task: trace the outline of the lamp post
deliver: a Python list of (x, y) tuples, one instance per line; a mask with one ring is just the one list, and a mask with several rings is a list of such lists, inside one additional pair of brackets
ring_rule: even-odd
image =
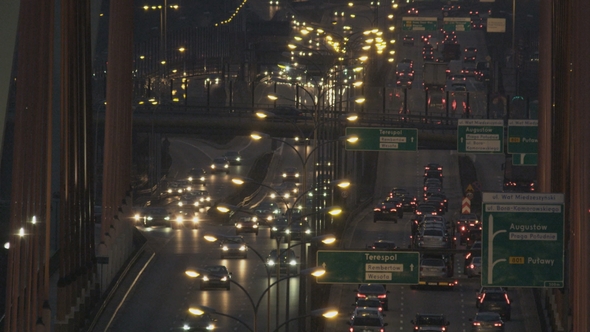
[[(248, 326), (245, 322), (233, 316), (221, 313), (212, 308), (196, 305), (191, 306), (194, 312), (198, 313), (199, 311), (208, 312), (213, 314), (217, 314), (231, 318), (239, 322), (248, 328), (248, 331), (257, 332), (257, 315), (262, 299), (271, 288), (279, 283), (292, 277), (312, 275), (312, 276), (319, 277), (325, 274), (325, 269), (319, 267), (315, 267), (317, 268), (302, 269), (299, 274), (279, 278), (268, 286), (261, 294), (256, 303), (249, 292), (239, 283), (230, 278), (229, 282), (234, 284), (244, 292), (248, 299), (252, 307), (253, 313), (253, 327)], [(194, 269), (189, 269), (184, 272), (188, 277), (195, 278), (199, 278), (207, 274), (211, 274), (206, 270), (198, 268)]]

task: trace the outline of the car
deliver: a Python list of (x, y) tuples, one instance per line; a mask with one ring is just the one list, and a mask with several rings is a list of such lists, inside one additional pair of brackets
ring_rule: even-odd
[(385, 287), (384, 285), (380, 284), (361, 284), (356, 291), (356, 296), (355, 301), (358, 301), (360, 299), (376, 298), (380, 301), (383, 307), (383, 310), (388, 311), (388, 295), (389, 291)]
[(481, 256), (482, 241), (476, 241), (468, 248), (469, 252), (465, 255), (465, 258), (466, 260), (470, 258), (472, 256)]
[(304, 223), (301, 218), (292, 218), (291, 224), (285, 229), (285, 233), (288, 238), (288, 240), (293, 241), (300, 241), (303, 239), (307, 239), (311, 238), (312, 231), (310, 226)]
[(419, 14), (419, 10), (416, 8), (413, 7), (407, 10), (407, 15), (412, 16), (418, 16)]
[(468, 278), (477, 277), (481, 277), (481, 264), (482, 264), (481, 260), (481, 256), (472, 256), (470, 260), (470, 262), (467, 268), (466, 275), (467, 273)]
[(467, 91), (467, 87), (466, 84), (462, 83), (452, 83), (450, 89), (450, 91), (461, 92), (465, 92)]
[(230, 165), (241, 165), (242, 163), (242, 158), (239, 152), (237, 151), (228, 151), (222, 156), (228, 160)]
[(494, 312), (478, 312), (473, 319), (469, 319), (472, 323), (470, 332), (501, 332), (505, 331), (504, 326), (504, 322), (499, 314)]
[(431, 170), (435, 170), (441, 172), (442, 175), (443, 167), (443, 166), (437, 163), (430, 163), (424, 166), (424, 171), (426, 172)]
[(414, 37), (407, 35), (403, 37), (403, 40), (402, 45), (407, 45), (414, 46)]
[(427, 248), (431, 249), (436, 248), (450, 248), (450, 243), (448, 237), (444, 229), (440, 228), (422, 228), (417, 238), (417, 243), (420, 248)]
[(409, 63), (408, 63), (401, 62), (397, 64), (396, 71), (396, 79), (399, 81), (413, 81), (414, 79), (414, 71)]
[(389, 323), (385, 323), (383, 317), (365, 316), (357, 316), (349, 322), (350, 327), (349, 331), (352, 332), (380, 331), (384, 331), (384, 327), (386, 327)]
[(283, 182), (287, 182), (291, 181), (292, 182), (299, 182), (300, 174), (297, 168), (295, 167), (286, 167), (285, 169), (284, 167), (282, 174), (282, 178)]
[(392, 221), (396, 224), (401, 213), (403, 217), (403, 208), (402, 203), (400, 199), (395, 197), (389, 197), (380, 202), (374, 206), (373, 211), (373, 222), (375, 223), (378, 221)]
[(171, 221), (175, 222), (177, 226), (181, 227), (186, 223), (191, 226), (194, 230), (199, 228), (199, 221), (198, 214), (199, 202), (193, 200), (187, 201), (182, 199), (170, 205), (169, 204), (168, 212), (169, 210)]
[(203, 267), (202, 271), (203, 271), (200, 277), (200, 289), (203, 290), (213, 288), (225, 288), (226, 290), (230, 290), (231, 286), (230, 280), (232, 275), (225, 266), (221, 265), (211, 265)]
[(425, 191), (430, 187), (442, 187), (442, 176), (438, 178), (438, 175), (435, 175), (435, 177), (430, 177), (430, 174), (426, 174), (431, 172), (433, 171), (428, 171), (425, 175), (423, 179), (423, 190)]
[(438, 207), (437, 215), (441, 216), (445, 214), (446, 210), (445, 203), (443, 198), (439, 196), (441, 194), (439, 193), (433, 194), (435, 193), (433, 193), (426, 197), (427, 201), (428, 202)]
[(426, 61), (434, 61), (435, 57), (433, 52), (427, 52), (429, 53), (424, 53), (423, 56), (423, 60)]
[(479, 308), (480, 301), (484, 293), (489, 290), (494, 291), (506, 292), (506, 290), (504, 287), (492, 286), (482, 286), (478, 289), (476, 289), (476, 293), (475, 308)]
[(145, 227), (158, 226), (172, 227), (171, 221), (172, 217), (168, 210), (164, 207), (152, 206), (142, 208), (138, 209), (137, 208), (134, 218), (137, 224), (140, 224)]
[(463, 74), (455, 74), (453, 75), (452, 75), (448, 78), (453, 82), (459, 82), (466, 81), (467, 77)]
[(182, 327), (181, 326), (182, 331), (199, 332), (206, 332), (215, 330), (217, 320), (208, 313), (204, 313), (200, 315), (189, 315), (184, 319)]
[(281, 217), (274, 219), (275, 220), (271, 223), (270, 230), (270, 238), (272, 239), (279, 238), (283, 236), (286, 236), (286, 230), (288, 227), (289, 222), (288, 218), (282, 217)]
[(423, 176), (425, 181), (428, 179), (438, 179), (442, 187), (444, 176), (443, 178), (442, 170), (434, 170), (430, 169), (425, 171)]
[(381, 251), (389, 251), (398, 249), (398, 248), (393, 241), (392, 241), (380, 239), (375, 241), (374, 240), (373, 244), (367, 246), (367, 249)]
[(259, 221), (261, 221), (270, 225), (276, 219), (281, 215), (282, 211), (281, 207), (276, 202), (270, 201), (262, 201), (254, 208), (254, 212), (257, 217)]
[(396, 82), (396, 86), (399, 87), (410, 89), (411, 89), (413, 84), (413, 80), (411, 79), (398, 79)]
[(439, 198), (442, 200), (445, 210), (445, 212), (448, 212), (448, 200), (446, 194), (443, 192), (438, 192), (436, 193), (431, 193), (431, 195), (427, 197), (429, 198), (427, 199), (434, 198)]
[(297, 197), (298, 191), (299, 193), (299, 188), (296, 182), (283, 182), (283, 183), (277, 186), (273, 187), (273, 193), (272, 191), (269, 198), (276, 199), (280, 196), (284, 199), (294, 198)]
[(473, 62), (469, 62), (465, 63), (461, 71), (461, 73), (467, 77), (476, 77), (477, 71), (475, 64), (474, 65), (475, 60), (471, 61)]
[(378, 299), (372, 298), (366, 298), (364, 299), (359, 299), (352, 305), (356, 308), (362, 307), (367, 308), (376, 308), (379, 312), (383, 312), (383, 307), (381, 303)]
[(255, 216), (243, 216), (245, 217), (240, 217), (236, 223), (235, 222), (235, 227), (236, 235), (238, 235), (244, 233), (254, 233), (258, 236), (259, 229), (259, 225), (258, 218)]
[(271, 274), (277, 274), (277, 267), (280, 273), (289, 273), (290, 275), (297, 274), (298, 270), (298, 266), (297, 257), (295, 253), (292, 249), (273, 249), (267, 257), (266, 262), (267, 268), (270, 270)]
[[(381, 312), (378, 308), (370, 307), (358, 307), (357, 305), (353, 311), (350, 318), (349, 323), (349, 325), (354, 326), (355, 320), (355, 318), (359, 317), (368, 318), (383, 318), (382, 310)], [(361, 331), (365, 331), (367, 330), (363, 330)]]
[(449, 272), (447, 268), (446, 262), (442, 259), (438, 258), (425, 258), (420, 260), (420, 278), (426, 277), (445, 278), (449, 277)]
[(224, 173), (229, 174), (230, 170), (229, 169), (230, 164), (228, 160), (224, 157), (218, 157), (214, 158), (211, 164), (211, 173), (226, 172)]
[(481, 297), (479, 301), (479, 312), (493, 312), (497, 313), (501, 316), (503, 320), (510, 321), (511, 317), (511, 301), (506, 291), (494, 290), (487, 290)]
[(456, 230), (460, 235), (460, 244), (466, 244), (470, 239), (470, 231), (475, 230), (481, 232), (482, 226), (479, 218), (476, 214), (472, 213), (464, 213), (459, 215), (459, 216), (456, 220)]
[(413, 72), (414, 68), (414, 61), (408, 58), (403, 58), (400, 63), (404, 63), (409, 65), (409, 67)]
[(248, 246), (242, 236), (226, 236), (220, 241), (221, 253), (221, 260), (229, 256), (238, 256), (242, 258), (246, 259), (248, 254)]
[(188, 173), (187, 180), (192, 184), (199, 184), (206, 185), (206, 178), (207, 172), (202, 168), (191, 168)]
[(447, 327), (450, 323), (443, 314), (433, 314), (417, 313), (414, 318), (410, 322), (414, 326), (413, 331), (447, 331)]
[(192, 191), (185, 193), (182, 197), (187, 200), (191, 200), (195, 201), (199, 203), (199, 207), (203, 207), (210, 206), (213, 204), (211, 196), (207, 190), (192, 190)]

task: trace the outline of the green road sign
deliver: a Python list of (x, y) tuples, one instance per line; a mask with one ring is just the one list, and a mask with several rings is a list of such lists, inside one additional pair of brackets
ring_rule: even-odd
[(420, 256), (419, 252), (399, 252), (373, 251), (319, 250), (316, 255), (318, 266), (322, 266), (327, 271), (324, 275), (316, 279), (318, 283), (327, 283), (332, 284), (336, 283), (345, 284), (371, 283), (394, 284), (419, 284)]
[(510, 154), (515, 154), (519, 153), (526, 154), (532, 153), (536, 154), (538, 150), (538, 120), (508, 120), (508, 133), (507, 152)]
[(443, 29), (446, 31), (470, 31), (471, 29), (471, 19), (468, 17), (444, 17), (443, 20)]
[(482, 200), (482, 273), (481, 282), (482, 286), (561, 288), (564, 284), (564, 195), (555, 193), (483, 193)]
[(438, 30), (438, 19), (435, 17), (402, 17), (402, 30), (407, 31), (434, 31)]
[(457, 131), (458, 135), (457, 144), (458, 144), (457, 151), (460, 153), (503, 153), (504, 129), (503, 120), (499, 119), (495, 120), (481, 119), (459, 119)]
[(538, 163), (538, 154), (534, 153), (529, 153), (525, 154), (512, 154), (512, 165), (521, 165), (536, 166)]
[(358, 141), (354, 143), (346, 142), (345, 146), (346, 150), (353, 151), (417, 151), (418, 139), (418, 129), (412, 129), (386, 128), (364, 127), (346, 127), (346, 135), (355, 135), (359, 137)]

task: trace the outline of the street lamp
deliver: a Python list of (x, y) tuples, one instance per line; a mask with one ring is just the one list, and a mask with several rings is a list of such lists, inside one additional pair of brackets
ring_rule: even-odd
[[(213, 314), (218, 314), (235, 320), (246, 326), (249, 331), (256, 332), (257, 330), (257, 314), (261, 302), (266, 293), (270, 291), (271, 288), (279, 283), (292, 277), (313, 275), (315, 277), (319, 277), (325, 274), (325, 269), (321, 267), (316, 267), (312, 268), (304, 269), (297, 274), (293, 275), (288, 275), (285, 277), (279, 278), (268, 286), (261, 294), (256, 303), (254, 301), (250, 293), (239, 283), (230, 278), (229, 282), (234, 284), (241, 289), (248, 298), (253, 310), (253, 327), (248, 326), (247, 324), (238, 318), (230, 315), (221, 313), (213, 308), (199, 305), (192, 305), (188, 312), (195, 314), (201, 314), (205, 312)], [(209, 271), (199, 268), (194, 269), (189, 269), (184, 272), (189, 278), (198, 278), (205, 274), (209, 274)]]

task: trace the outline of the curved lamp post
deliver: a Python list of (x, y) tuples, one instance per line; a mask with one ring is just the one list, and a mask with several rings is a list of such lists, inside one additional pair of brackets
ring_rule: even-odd
[[(253, 321), (254, 319), (253, 327), (248, 326), (245, 322), (238, 318), (233, 316), (216, 311), (214, 308), (198, 305), (192, 305), (188, 312), (195, 314), (202, 314), (205, 312), (221, 315), (235, 320), (245, 326), (250, 332), (257, 332), (257, 317), (258, 309), (263, 298), (267, 292), (269, 292), (272, 287), (282, 281), (292, 277), (312, 275), (312, 276), (319, 277), (326, 273), (325, 269), (321, 267), (316, 267), (307, 269), (301, 270), (299, 274), (279, 278), (268, 286), (262, 293), (255, 304), (254, 301), (249, 292), (239, 283), (230, 278), (229, 281), (241, 289), (248, 298), (253, 310)], [(199, 268), (194, 269), (185, 270), (185, 273), (188, 277), (197, 278), (204, 274), (209, 274), (209, 271)]]

